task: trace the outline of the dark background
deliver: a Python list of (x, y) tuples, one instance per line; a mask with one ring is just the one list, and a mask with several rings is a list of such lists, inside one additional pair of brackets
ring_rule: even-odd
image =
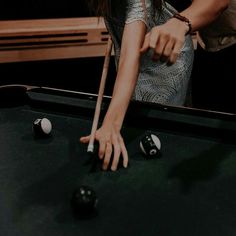
[[(80, 17), (93, 16), (93, 12), (88, 8), (87, 4), (87, 0), (47, 0), (49, 1), (43, 0), (1, 0), (0, 11), (0, 20), (26, 19), (47, 18), (53, 18), (76, 17)], [(188, 6), (192, 2), (189, 0), (167, 0), (174, 6), (179, 10), (181, 10)], [(118, 0), (113, 0), (116, 1)]]
[(26, 19), (47, 18), (53, 18), (76, 17), (84, 17), (92, 15), (91, 11), (87, 8), (86, 0), (66, 0), (68, 1), (57, 0), (12, 0), (14, 1), (8, 0), (1, 1), (0, 14), (0, 20)]

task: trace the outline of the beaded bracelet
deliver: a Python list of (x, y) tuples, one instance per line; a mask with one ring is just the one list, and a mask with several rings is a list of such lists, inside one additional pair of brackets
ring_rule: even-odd
[(178, 14), (176, 14), (172, 17), (175, 18), (186, 23), (189, 28), (189, 29), (186, 34), (187, 34), (191, 33), (192, 29), (192, 25), (189, 19), (177, 13)]

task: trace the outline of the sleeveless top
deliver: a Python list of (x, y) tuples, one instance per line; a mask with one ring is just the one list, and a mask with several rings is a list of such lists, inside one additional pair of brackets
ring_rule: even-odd
[[(142, 55), (140, 64), (139, 75), (134, 93), (132, 99), (140, 101), (160, 103), (170, 105), (184, 105), (189, 82), (191, 74), (194, 54), (194, 50), (191, 36), (186, 36), (185, 43), (177, 60), (173, 65), (168, 65), (164, 62), (156, 61), (158, 62), (152, 60), (150, 51)], [(167, 3), (163, 5), (163, 9), (161, 15), (157, 12), (154, 16), (153, 8), (151, 0), (117, 0), (111, 2), (111, 15), (105, 18), (105, 23), (113, 41), (114, 46), (116, 66), (118, 65), (120, 54), (122, 36), (125, 24), (128, 24), (138, 20), (144, 22), (147, 28), (147, 31), (150, 31), (152, 27), (163, 24), (177, 12), (174, 8)]]
[(229, 6), (214, 22), (198, 32), (199, 37), (198, 39), (199, 43), (202, 47), (204, 49), (207, 51), (218, 51), (225, 48), (230, 46), (236, 43), (236, 0), (231, 0)]

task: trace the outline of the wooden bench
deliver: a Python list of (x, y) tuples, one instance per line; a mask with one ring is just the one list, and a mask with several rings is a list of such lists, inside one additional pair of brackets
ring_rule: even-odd
[(91, 17), (86, 17), (82, 18), (44, 19), (22, 20), (16, 20), (0, 21), (0, 63), (43, 60), (59, 59), (72, 58), (91, 57), (104, 56), (107, 42), (109, 36), (105, 26), (103, 18)]

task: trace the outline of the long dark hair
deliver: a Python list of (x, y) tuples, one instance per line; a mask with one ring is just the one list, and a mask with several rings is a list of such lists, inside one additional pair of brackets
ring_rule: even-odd
[[(110, 7), (111, 3), (109, 3), (113, 0), (87, 0), (90, 10), (93, 12), (98, 16), (104, 16), (109, 15), (111, 7), (110, 9)], [(154, 11), (159, 10), (161, 11), (162, 7), (162, 4), (163, 0), (151, 0), (154, 7)], [(146, 1), (144, 0), (139, 0), (142, 1)], [(115, 0), (114, 0), (112, 1), (117, 1)], [(121, 0), (123, 1), (125, 0)]]

